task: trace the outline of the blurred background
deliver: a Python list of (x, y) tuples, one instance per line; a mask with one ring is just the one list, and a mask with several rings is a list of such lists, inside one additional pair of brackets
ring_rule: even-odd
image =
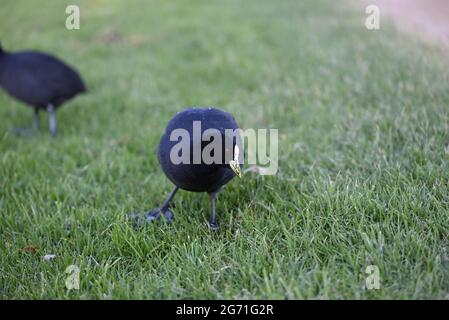
[(445, 0), (389, 0), (374, 0), (369, 3), (378, 5), (382, 12), (383, 13), (394, 21), (397, 27), (413, 32), (433, 37), (437, 41), (446, 42), (447, 44), (449, 37), (449, 2)]

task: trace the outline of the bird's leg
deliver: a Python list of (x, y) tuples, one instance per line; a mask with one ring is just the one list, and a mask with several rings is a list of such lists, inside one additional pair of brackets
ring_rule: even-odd
[(213, 230), (217, 230), (219, 226), (218, 225), (216, 221), (216, 197), (218, 192), (211, 192), (213, 193), (209, 193), (212, 205), (212, 217), (210, 222), (209, 223), (210, 228)]
[(154, 209), (149, 212), (148, 213), (146, 217), (146, 221), (150, 222), (151, 221), (158, 219), (162, 213), (168, 221), (171, 221), (174, 217), (173, 212), (169, 209), (170, 207), (170, 203), (174, 197), (179, 188), (180, 187), (175, 187), (173, 190), (165, 200), (161, 206), (162, 207), (156, 208)]
[(54, 106), (51, 104), (50, 103), (47, 107), (47, 109), (49, 116), (49, 130), (53, 137), (55, 137), (57, 133), (57, 127), (56, 114)]
[(36, 131), (38, 131), (40, 128), (39, 109), (38, 108), (34, 108), (33, 125), (33, 129)]
[(170, 207), (170, 203), (173, 199), (175, 195), (179, 188), (179, 187), (176, 186), (169, 195), (164, 202), (161, 207), (161, 209), (162, 211), (168, 209)]

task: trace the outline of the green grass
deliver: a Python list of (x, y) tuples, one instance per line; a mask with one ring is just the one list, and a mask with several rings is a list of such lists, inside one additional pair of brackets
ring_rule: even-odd
[[(448, 64), (442, 49), (397, 33), (385, 22), (379, 32), (369, 32), (363, 27), (364, 10), (331, 1), (99, 1), (50, 1), (3, 0), (0, 15), (1, 42), (10, 50), (33, 48), (52, 52), (78, 67), (88, 85), (89, 93), (70, 102), (58, 112), (60, 133), (56, 141), (50, 138), (46, 125), (36, 137), (18, 137), (7, 133), (12, 126), (30, 126), (32, 111), (0, 92), (0, 298), (123, 298), (127, 299), (160, 298), (260, 298), (289, 299), (446, 298), (449, 293), (449, 115)], [(232, 112), (242, 128), (280, 128), (280, 171), (270, 178), (247, 173), (243, 180), (234, 179), (218, 197), (219, 233), (207, 229), (210, 207), (207, 196), (182, 191), (177, 195), (174, 224), (160, 223), (135, 231), (125, 218), (126, 213), (158, 206), (172, 187), (160, 169), (154, 151), (168, 119), (178, 110), (195, 105), (216, 106)], [(66, 4), (80, 3), (81, 30), (68, 32), (64, 27)], [(73, 264), (80, 267), (80, 290), (66, 290), (64, 269)], [(366, 266), (379, 266), (381, 290), (365, 290)], [(40, 247), (36, 253), (21, 252), (27, 244)], [(44, 254), (56, 254), (54, 261), (43, 261)]]

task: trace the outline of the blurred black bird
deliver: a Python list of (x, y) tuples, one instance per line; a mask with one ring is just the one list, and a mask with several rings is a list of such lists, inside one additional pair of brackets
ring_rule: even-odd
[[(163, 171), (175, 187), (168, 197), (159, 208), (154, 209), (147, 213), (146, 218), (148, 222), (159, 218), (162, 213), (168, 221), (172, 220), (173, 214), (170, 208), (170, 203), (179, 188), (193, 192), (205, 192), (209, 194), (212, 204), (212, 217), (209, 225), (213, 229), (217, 229), (216, 214), (216, 196), (223, 186), (229, 182), (236, 175), (241, 176), (240, 166), (241, 162), (236, 157), (241, 144), (239, 128), (231, 114), (215, 108), (190, 108), (176, 114), (169, 122), (160, 141), (157, 152), (158, 159)], [(207, 155), (211, 155), (215, 160), (207, 159)], [(184, 161), (180, 163), (179, 156), (183, 156)], [(215, 143), (216, 148), (212, 148), (211, 143)]]
[(5, 52), (0, 45), (0, 86), (11, 96), (34, 108), (33, 129), (39, 129), (39, 111), (46, 110), (49, 115), (49, 128), (52, 135), (55, 136), (57, 132), (57, 125), (55, 112), (57, 108), (67, 101), (79, 94), (85, 92), (86, 88), (79, 74), (74, 69), (55, 57), (44, 53), (33, 51), (25, 51), (14, 53)]

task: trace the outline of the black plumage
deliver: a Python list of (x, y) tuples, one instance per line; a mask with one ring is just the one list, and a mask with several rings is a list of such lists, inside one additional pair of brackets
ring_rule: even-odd
[[(224, 111), (213, 108), (190, 108), (178, 113), (170, 120), (160, 141), (157, 152), (158, 159), (162, 169), (171, 182), (175, 183), (175, 188), (160, 208), (154, 209), (148, 213), (146, 220), (149, 221), (159, 218), (162, 212), (169, 221), (173, 218), (173, 214), (170, 209), (170, 202), (179, 188), (189, 191), (196, 192), (205, 192), (209, 194), (212, 202), (212, 218), (210, 222), (211, 228), (216, 229), (218, 226), (216, 222), (215, 205), (216, 196), (220, 189), (232, 179), (236, 174), (240, 174), (240, 161), (237, 169), (229, 165), (229, 160), (234, 160), (235, 147), (241, 143), (237, 124), (232, 115)], [(205, 141), (193, 133), (194, 121), (200, 121), (201, 129), (201, 137), (209, 129), (216, 129), (217, 135), (221, 135), (221, 155), (220, 160), (213, 163), (205, 162), (203, 158), (200, 159), (200, 163), (195, 163), (194, 157), (198, 149), (195, 149), (194, 145), (200, 139), (198, 146), (201, 145), (201, 153), (208, 144), (213, 142), (215, 138), (210, 138)], [(183, 129), (188, 132), (190, 137), (188, 148), (190, 153), (188, 163), (183, 163), (175, 164), (171, 158), (171, 150), (182, 140), (170, 138), (175, 129)], [(226, 135), (230, 140), (231, 149), (225, 143)], [(231, 129), (237, 135), (229, 135), (230, 131), (225, 129)]]
[(49, 114), (49, 125), (51, 133), (55, 135), (57, 130), (55, 113), (56, 109), (77, 95), (86, 91), (86, 88), (78, 72), (54, 56), (45, 53), (33, 51), (25, 51), (13, 53), (5, 51), (0, 47), (0, 86), (10, 95), (20, 101), (30, 106), (34, 109), (34, 126), (37, 130), (39, 126), (38, 112), (45, 109)]

